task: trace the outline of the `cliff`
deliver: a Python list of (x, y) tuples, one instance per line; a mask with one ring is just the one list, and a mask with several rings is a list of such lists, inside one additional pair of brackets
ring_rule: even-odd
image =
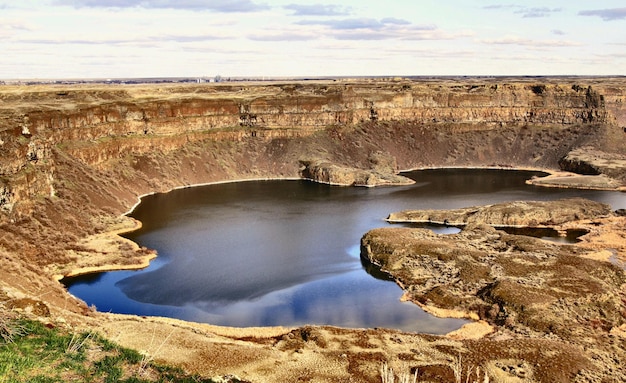
[[(117, 215), (130, 207), (139, 195), (180, 186), (227, 179), (320, 176), (319, 181), (361, 184), (399, 182), (378, 174), (373, 155), (393, 164), (393, 170), (432, 167), (524, 167), (558, 169), (560, 161), (573, 150), (584, 146), (609, 155), (626, 154), (624, 139), (626, 85), (619, 79), (510, 79), (446, 79), (386, 81), (356, 80), (286, 83), (238, 83), (191, 85), (150, 85), (2, 86), (0, 92), (0, 210), (4, 224), (25, 220), (36, 226), (48, 221), (34, 218), (38, 214), (72, 218), (71, 233), (82, 237), (94, 230), (93, 216)], [(325, 164), (325, 169), (302, 169), (302, 163)], [(23, 233), (23, 238), (35, 248), (37, 239)], [(19, 233), (28, 225), (22, 224), (10, 229)], [(619, 168), (610, 174), (621, 174)]]
[[(622, 78), (461, 78), (461, 79), (348, 80), (282, 83), (236, 83), (185, 85), (66, 85), (0, 86), (0, 295), (46, 301), (51, 316), (94, 327), (119, 331), (121, 321), (138, 333), (149, 328), (140, 321), (96, 314), (70, 295), (53, 278), (57, 275), (66, 275), (77, 268), (93, 270), (110, 266), (138, 267), (155, 255), (147, 249), (136, 248), (107, 231), (134, 226), (119, 216), (133, 206), (141, 194), (167, 191), (176, 187), (216, 181), (258, 178), (310, 177), (323, 182), (368, 185), (404, 181), (392, 175), (399, 169), (442, 167), (519, 167), (558, 170), (562, 166), (574, 172), (599, 174), (610, 179), (602, 185), (624, 184), (623, 167), (614, 161), (626, 157), (626, 81)], [(363, 350), (363, 336), (381, 341), (383, 331), (368, 329), (368, 334), (332, 329), (318, 330), (343, 345), (350, 338)], [(239, 332), (223, 337), (232, 353), (220, 344), (210, 352), (227, 358), (251, 352)], [(397, 343), (395, 334), (385, 341), (385, 352), (395, 356), (399, 344), (418, 348), (413, 337)], [(285, 356), (274, 346), (278, 338), (266, 337), (263, 344), (277, 360)], [(303, 335), (305, 347), (293, 346), (319, 357), (321, 350)], [(358, 364), (376, 372), (381, 356), (377, 354)], [(145, 348), (140, 337), (119, 338)], [(421, 348), (428, 340), (441, 355), (437, 339), (425, 337)], [(279, 370), (267, 356), (267, 370)], [(500, 343), (502, 351), (512, 348)], [(331, 359), (337, 353), (326, 350)], [(441, 374), (435, 365), (433, 375)], [(563, 349), (560, 342), (553, 350)], [(203, 332), (193, 330), (194, 337)]]
[[(284, 84), (229, 84), (177, 86), (148, 86), (2, 87), (0, 94), (0, 173), (2, 177), (0, 205), (9, 212), (16, 202), (39, 196), (54, 196), (56, 157), (66, 154), (89, 168), (104, 169), (118, 168), (120, 159), (170, 153), (187, 147), (194, 142), (216, 142), (260, 141), (263, 152), (281, 140), (300, 146), (297, 150), (307, 152), (311, 147), (313, 157), (350, 166), (366, 166), (366, 158), (377, 149), (397, 157), (399, 168), (484, 165), (557, 167), (556, 163), (569, 149), (591, 141), (598, 149), (624, 153), (621, 126), (626, 124), (626, 109), (623, 105), (624, 85), (618, 81), (562, 83), (480, 80), (468, 81), (355, 81)], [(328, 132), (338, 153), (326, 154), (313, 136)], [(259, 166), (265, 175), (284, 175), (261, 160)], [(285, 166), (289, 176), (295, 176), (299, 158)], [(270, 153), (279, 161), (287, 160), (279, 153)], [(345, 147), (344, 140), (352, 140), (355, 148)], [(413, 155), (416, 150), (424, 152), (418, 159)], [(362, 156), (354, 151), (368, 151)]]

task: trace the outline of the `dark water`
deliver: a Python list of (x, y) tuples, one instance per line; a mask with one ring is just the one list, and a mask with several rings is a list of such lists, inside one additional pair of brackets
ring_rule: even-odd
[[(528, 172), (484, 170), (432, 170), (409, 173), (418, 183), (414, 186), (370, 188), (342, 188), (302, 181), (256, 181), (222, 184), (191, 188), (146, 197), (131, 215), (144, 223), (143, 229), (126, 236), (141, 245), (158, 250), (159, 257), (146, 270), (111, 272), (68, 280), (69, 291), (102, 311), (171, 317), (228, 326), (252, 326), (326, 324), (348, 327), (384, 327), (431, 333), (444, 333), (460, 327), (465, 321), (435, 318), (425, 313), (414, 304), (399, 302), (402, 292), (398, 286), (377, 270), (363, 265), (360, 258), (359, 242), (362, 235), (372, 228), (388, 226), (384, 220), (390, 212), (406, 209), (431, 208), (446, 209), (514, 200), (545, 200), (581, 196), (611, 204), (614, 209), (626, 207), (626, 194), (622, 193), (541, 188), (527, 185), (523, 181), (538, 173)], [(442, 233), (455, 232), (455, 227), (434, 229)]]

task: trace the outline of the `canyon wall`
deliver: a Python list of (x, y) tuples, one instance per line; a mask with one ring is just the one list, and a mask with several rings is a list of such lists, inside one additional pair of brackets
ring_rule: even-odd
[[(620, 79), (436, 79), (413, 81), (352, 80), (284, 83), (237, 83), (190, 85), (148, 85), (4, 86), (0, 88), (0, 213), (7, 233), (18, 233), (28, 222), (42, 233), (55, 230), (50, 217), (71, 223), (68, 232), (81, 236), (94, 229), (93, 217), (117, 215), (132, 206), (140, 194), (211, 181), (248, 178), (299, 177), (303, 161), (325, 161), (359, 169), (373, 168), (372, 157), (388, 156), (399, 169), (448, 166), (531, 167), (557, 169), (559, 161), (573, 149), (588, 146), (607, 153), (625, 154), (626, 84)], [(24, 232), (21, 239), (32, 243), (32, 254), (39, 254), (35, 241)], [(33, 218), (42, 210), (49, 219)]]
[(136, 135), (168, 135), (237, 127), (245, 127), (252, 136), (256, 130), (285, 129), (308, 133), (331, 126), (350, 126), (367, 121), (407, 121), (423, 124), (464, 124), (477, 127), (529, 124), (550, 124), (565, 125), (595, 123), (604, 124), (617, 118), (624, 119), (624, 111), (614, 107), (621, 102), (620, 95), (615, 94), (619, 89), (611, 89), (613, 115), (609, 115), (604, 96), (590, 86), (551, 84), (468, 84), (374, 83), (318, 84), (293, 85), (225, 85), (200, 87), (175, 87), (154, 90), (129, 88), (125, 91), (113, 90), (76, 90), (7, 94), (1, 95), (5, 106), (22, 105), (8, 114), (6, 109), (2, 128), (27, 137), (45, 139), (56, 145), (61, 142), (93, 140)]

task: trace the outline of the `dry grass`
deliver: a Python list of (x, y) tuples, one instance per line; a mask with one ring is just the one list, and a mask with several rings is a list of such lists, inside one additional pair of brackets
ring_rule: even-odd
[(380, 372), (382, 383), (395, 383), (397, 378), (397, 383), (417, 383), (418, 370), (416, 369), (412, 375), (409, 370), (409, 372), (402, 372), (396, 376), (393, 369), (389, 367), (386, 362), (381, 365)]
[(0, 343), (12, 343), (16, 337), (21, 336), (24, 332), (24, 327), (20, 323), (14, 313), (0, 306)]

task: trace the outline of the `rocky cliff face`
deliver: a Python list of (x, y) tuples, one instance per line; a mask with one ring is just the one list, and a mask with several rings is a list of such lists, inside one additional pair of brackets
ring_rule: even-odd
[[(423, 124), (450, 123), (483, 126), (493, 124), (500, 126), (515, 124), (562, 124), (607, 123), (609, 118), (604, 97), (590, 86), (573, 85), (502, 83), (474, 84), (408, 83), (368, 83), (236, 86), (173, 88), (146, 94), (144, 90), (131, 89), (127, 91), (95, 92), (84, 91), (46, 92), (28, 96), (30, 106), (11, 116), (14, 131), (19, 130), (25, 135), (45, 135), (55, 141), (96, 140), (104, 137), (155, 134), (159, 135), (237, 127), (246, 127), (252, 135), (256, 129), (296, 129), (300, 131), (314, 131), (330, 126), (348, 126), (368, 121), (409, 121)], [(5, 97), (5, 103), (23, 102), (23, 96)]]
[(330, 163), (358, 175), (360, 170), (375, 170), (371, 158), (375, 154), (390, 158), (399, 169), (446, 166), (488, 166), (557, 168), (559, 160), (575, 148), (588, 144), (598, 150), (626, 153), (623, 137), (625, 83), (618, 80), (600, 79), (562, 81), (513, 79), (456, 81), (451, 79), (415, 81), (342, 81), (287, 83), (140, 86), (60, 86), (4, 87), (0, 89), (0, 209), (4, 218), (16, 220), (28, 215), (44, 201), (54, 201), (48, 208), (53, 210), (66, 203), (67, 214), (77, 208), (109, 209), (117, 213), (124, 211), (142, 193), (167, 190), (176, 186), (226, 179), (301, 176), (301, 163)]

